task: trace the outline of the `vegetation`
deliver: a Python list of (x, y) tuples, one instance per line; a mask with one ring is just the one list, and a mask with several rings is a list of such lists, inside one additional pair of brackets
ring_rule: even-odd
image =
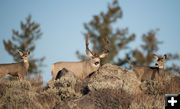
[[(123, 49), (127, 49), (128, 46), (127, 45), (134, 40), (135, 36), (135, 34), (128, 35), (128, 30), (127, 28), (121, 29), (117, 28), (113, 28), (113, 23), (114, 25), (117, 21), (117, 20), (121, 19), (123, 14), (122, 10), (119, 5), (117, 0), (113, 0), (115, 1), (113, 3), (108, 5), (108, 9), (107, 13), (102, 12), (98, 15), (93, 16), (93, 20), (88, 23), (85, 23), (84, 26), (87, 31), (87, 33), (83, 34), (86, 36), (88, 33), (91, 37), (88, 39), (92, 40), (93, 50), (93, 52), (98, 52), (102, 51), (103, 47), (105, 46), (104, 37), (108, 37), (110, 44), (109, 49), (110, 47), (110, 53), (102, 61), (102, 63), (115, 63), (120, 65), (124, 65), (122, 64), (126, 63), (126, 58), (128, 57), (115, 59), (118, 55)], [(80, 59), (86, 59), (84, 55), (80, 54), (77, 50), (77, 54)]]
[[(132, 89), (132, 86), (135, 82), (135, 77), (131, 79), (126, 79), (134, 75), (132, 71), (125, 70), (118, 67), (114, 65), (106, 64), (101, 68), (99, 72), (97, 72), (90, 77), (83, 80), (85, 81), (77, 80), (70, 75), (63, 77), (53, 82), (48, 86), (43, 86), (42, 76), (38, 76), (33, 78), (29, 78), (25, 81), (21, 82), (17, 80), (0, 80), (0, 108), (3, 109), (53, 109), (51, 108), (58, 109), (81, 109), (85, 107), (95, 109), (100, 109), (104, 108), (113, 109), (125, 109), (129, 108), (131, 109), (135, 109), (144, 108), (142, 109), (151, 108), (161, 109), (165, 107), (164, 100), (164, 95), (168, 93), (169, 94), (180, 93), (180, 77), (175, 76), (171, 77), (167, 75), (163, 80), (148, 80), (141, 83), (137, 86), (133, 88), (134, 92), (137, 87), (141, 88), (136, 93), (131, 93), (133, 92), (128, 90)], [(119, 82), (120, 85), (109, 84), (110, 82), (117, 83)], [(92, 83), (96, 88), (95, 90), (91, 88)], [(123, 78), (117, 78), (120, 74)], [(98, 85), (97, 80), (101, 81)], [(108, 86), (104, 85), (108, 84)]]
[[(142, 40), (143, 44), (139, 45), (139, 48), (137, 48), (133, 49), (129, 47), (129, 44), (134, 41), (136, 37), (137, 37), (135, 33), (131, 34), (128, 33), (128, 28), (115, 28), (114, 24), (123, 17), (123, 13), (121, 8), (119, 5), (118, 0), (114, 0), (111, 4), (108, 5), (107, 12), (102, 12), (101, 11), (99, 15), (94, 15), (92, 20), (88, 23), (84, 23), (85, 30), (88, 31), (84, 33), (85, 36), (90, 33), (90, 38), (92, 41), (93, 48), (93, 52), (100, 52), (105, 44), (103, 40), (105, 36), (106, 38), (107, 36), (110, 41), (110, 52), (108, 56), (102, 60), (102, 63), (110, 63), (115, 64), (120, 66), (125, 65), (127, 64), (127, 60), (130, 60), (136, 66), (140, 66), (145, 65), (149, 66), (153, 61), (153, 54), (157, 52), (159, 49), (159, 45), (163, 43), (157, 39), (157, 35), (158, 29), (149, 31), (148, 33), (142, 35)], [(179, 54), (166, 53), (168, 58), (167, 62), (168, 61), (172, 61), (172, 62), (173, 64), (167, 67), (166, 66), (166, 71), (171, 72), (169, 71), (176, 73), (180, 73), (180, 66), (176, 65), (173, 60), (180, 60), (180, 58)], [(83, 60), (87, 59), (87, 57), (77, 51), (76, 53), (79, 59)], [(118, 55), (122, 53), (122, 52), (126, 55), (123, 57), (118, 57)], [(122, 51), (126, 50), (126, 53), (124, 52)]]
[[(136, 78), (134, 72), (124, 68), (115, 65), (107, 64), (100, 68), (98, 72), (94, 72), (91, 76), (82, 81), (76, 78), (69, 73), (69, 75), (66, 75), (57, 80), (51, 82), (50, 86), (44, 86), (43, 81), (41, 75), (34, 78), (29, 78), (25, 81), (20, 82), (20, 81), (14, 79), (8, 80), (4, 79), (0, 80), (0, 109), (80, 109), (85, 107), (89, 108), (98, 109), (104, 108), (113, 109), (160, 109), (164, 108), (164, 94), (169, 94), (180, 93), (180, 77), (172, 75), (165, 75), (162, 80), (148, 80), (141, 82)], [(134, 34), (129, 34), (127, 28), (121, 29), (118, 28), (114, 29), (114, 23), (119, 19), (121, 19), (123, 14), (117, 0), (114, 0), (113, 3), (108, 5), (108, 9), (107, 13), (101, 12), (100, 15), (94, 15), (93, 20), (86, 24), (83, 25), (87, 31), (84, 35), (90, 34), (93, 45), (93, 52), (100, 52), (105, 44), (103, 40), (105, 36), (110, 40), (111, 44), (109, 45), (111, 50), (109, 56), (102, 60), (102, 63), (111, 63), (119, 65), (124, 65), (127, 63), (127, 59), (131, 60), (136, 65), (149, 65), (153, 62), (152, 55), (153, 53), (158, 51), (159, 46), (162, 42), (157, 39), (156, 36), (157, 31), (153, 30), (142, 36), (143, 43), (140, 49), (135, 49), (133, 50), (128, 48), (129, 43), (135, 39), (136, 35)], [(32, 52), (35, 48), (35, 41), (39, 39), (42, 34), (39, 28), (39, 24), (31, 21), (31, 15), (26, 19), (26, 23), (21, 22), (21, 28), (22, 32), (14, 30), (13, 31), (12, 39), (7, 41), (3, 40), (5, 48), (10, 55), (12, 55), (15, 61), (19, 61), (20, 59), (16, 52), (17, 48), (25, 51), (28, 49)], [(42, 64), (44, 58), (36, 59), (32, 57), (30, 59), (30, 73), (39, 73), (40, 71), (39, 67), (43, 65)], [(167, 67), (166, 71), (180, 72), (180, 67), (173, 64), (171, 66)], [(173, 60), (179, 59), (179, 54), (174, 54), (168, 53), (168, 61)], [(124, 49), (129, 50), (125, 57), (117, 57), (119, 53), (121, 53)], [(77, 56), (83, 60), (88, 58), (77, 51)]]

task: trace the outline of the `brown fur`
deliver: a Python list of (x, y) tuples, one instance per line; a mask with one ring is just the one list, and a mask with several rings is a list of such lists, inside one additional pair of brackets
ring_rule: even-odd
[(165, 77), (162, 75), (165, 75), (164, 68), (164, 64), (166, 59), (166, 55), (163, 56), (163, 58), (159, 57), (155, 55), (154, 54), (154, 58), (158, 59), (157, 60), (156, 64), (155, 62), (156, 67), (142, 66), (138, 67), (134, 67), (133, 70), (136, 74), (138, 79), (142, 81), (147, 80), (159, 79), (158, 80), (163, 78), (159, 78), (161, 77)]
[(23, 60), (23, 62), (16, 63), (4, 64), (0, 64), (0, 79), (5, 76), (18, 76), (21, 81), (24, 80), (24, 76), (27, 74), (29, 66), (29, 61), (28, 61), (30, 53), (29, 51), (25, 54), (23, 54), (20, 50), (19, 53), (21, 56)]
[[(100, 66), (100, 58), (104, 58), (108, 53), (109, 51), (107, 47), (100, 53), (98, 54), (93, 53), (89, 50), (88, 45), (89, 44), (88, 41), (89, 34), (86, 38), (86, 54), (91, 57), (91, 59), (86, 61), (78, 62), (57, 62), (52, 65), (51, 70), (52, 76), (52, 80), (49, 81), (48, 84), (52, 81), (55, 80), (56, 76), (57, 76), (58, 72), (64, 68), (67, 68), (65, 69), (69, 70), (75, 74), (75, 76), (76, 76), (80, 79), (85, 79), (89, 74), (98, 70)], [(108, 44), (108, 41), (107, 42)]]

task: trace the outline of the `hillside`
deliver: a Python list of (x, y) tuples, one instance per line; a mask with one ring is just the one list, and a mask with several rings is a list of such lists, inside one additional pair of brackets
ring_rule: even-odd
[(34, 78), (30, 78), (25, 81), (21, 82), (17, 80), (6, 80), (4, 79), (0, 80), (0, 109), (107, 109), (105, 108), (112, 109), (146, 109), (151, 108), (160, 109), (164, 108), (164, 95), (168, 93), (169, 94), (180, 93), (180, 77), (173, 76), (167, 75), (161, 80), (149, 80), (142, 82), (137, 79), (135, 74), (133, 71), (122, 68), (118, 66), (109, 64), (105, 64), (100, 68), (98, 72), (95, 72), (88, 77), (88, 78), (83, 81), (76, 78), (73, 73), (63, 68), (62, 75), (60, 79), (53, 82), (48, 86), (43, 87), (43, 82), (41, 76)]

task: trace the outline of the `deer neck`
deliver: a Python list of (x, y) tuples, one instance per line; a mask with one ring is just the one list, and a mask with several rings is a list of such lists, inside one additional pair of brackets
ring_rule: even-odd
[(24, 66), (27, 70), (29, 68), (29, 64), (28, 60), (24, 60)]
[(162, 66), (160, 66), (159, 69), (164, 69), (164, 67)]
[(83, 66), (83, 71), (82, 78), (85, 79), (91, 72), (90, 68), (91, 70), (91, 65), (89, 64), (90, 62), (90, 60), (85, 61), (82, 63), (84, 63)]

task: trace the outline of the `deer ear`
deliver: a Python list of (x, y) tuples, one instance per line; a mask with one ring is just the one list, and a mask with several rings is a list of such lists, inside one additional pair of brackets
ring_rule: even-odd
[(163, 59), (167, 59), (167, 55), (165, 54), (163, 57)]
[(106, 52), (101, 53), (99, 54), (99, 58), (103, 58), (108, 55), (108, 52), (104, 53)]
[(93, 57), (93, 53), (91, 51), (86, 49), (86, 54), (91, 57)]
[(19, 56), (23, 56), (23, 52), (19, 50), (18, 49), (18, 53), (21, 55)]
[(29, 51), (28, 49), (27, 54), (30, 55), (30, 50)]
[(159, 57), (155, 54), (153, 54), (154, 58), (158, 60)]

